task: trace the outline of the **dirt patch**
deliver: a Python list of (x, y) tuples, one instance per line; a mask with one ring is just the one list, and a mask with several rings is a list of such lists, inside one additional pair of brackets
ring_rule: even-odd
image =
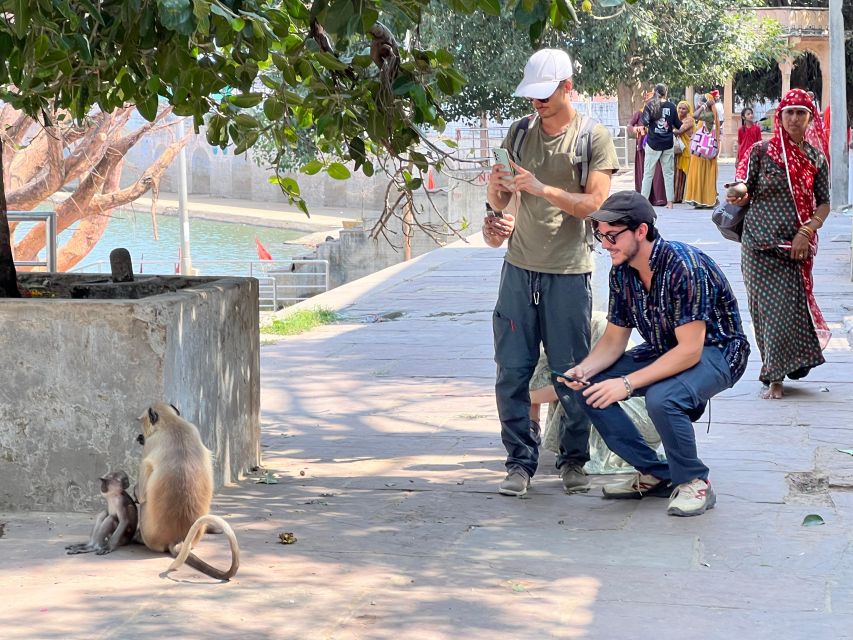
[(789, 491), (785, 499), (785, 503), (802, 503), (829, 502), (829, 478), (823, 473), (813, 472), (793, 472), (786, 474), (786, 480), (788, 484)]

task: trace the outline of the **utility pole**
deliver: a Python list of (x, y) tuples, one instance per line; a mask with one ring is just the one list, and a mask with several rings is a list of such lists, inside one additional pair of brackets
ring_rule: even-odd
[[(179, 201), (180, 247), (180, 274), (187, 276), (192, 275), (192, 265), (190, 247), (190, 231), (187, 202), (188, 198), (186, 144), (179, 151), (179, 190), (178, 197)], [(184, 118), (180, 118), (178, 124), (178, 137), (181, 141), (185, 135), (184, 124)]]
[(848, 204), (848, 168), (846, 91), (844, 37), (844, 25), (842, 11), (842, 0), (829, 0), (830, 85), (831, 130), (830, 135), (831, 175), (831, 206), (834, 211)]

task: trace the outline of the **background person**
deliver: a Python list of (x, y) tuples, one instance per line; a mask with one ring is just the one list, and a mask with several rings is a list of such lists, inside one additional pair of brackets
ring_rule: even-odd
[[(648, 201), (627, 190), (611, 195), (592, 216), (598, 238), (611, 257), (609, 319), (605, 333), (584, 361), (566, 373), (591, 385), (568, 381), (608, 447), (637, 469), (638, 473), (626, 482), (607, 485), (603, 488), (604, 498), (641, 498), (645, 495), (665, 495), (673, 484), (667, 514), (678, 516), (696, 516), (715, 506), (715, 495), (708, 479), (709, 469), (698, 456), (692, 421), (700, 416), (710, 398), (734, 384), (742, 375), (748, 362), (749, 344), (743, 333), (737, 301), (720, 267), (696, 247), (660, 238), (655, 227), (655, 213)], [(667, 461), (661, 461), (617, 403), (636, 394), (645, 395), (647, 411), (663, 441)], [(646, 342), (628, 352), (624, 351), (633, 328), (637, 330)]]
[[(713, 208), (717, 203), (718, 156), (710, 159), (694, 154), (690, 160), (684, 198), (685, 202), (691, 204), (696, 208)], [(719, 150), (720, 134), (720, 126), (713, 93), (707, 93), (693, 114), (697, 124), (697, 129), (701, 127), (714, 135)]]
[[(635, 190), (641, 194), (644, 174), (645, 158), (646, 128), (642, 123), (643, 110), (637, 110), (632, 117), (628, 124), (629, 132), (636, 138), (634, 166), (634, 180)], [(650, 192), (648, 196), (650, 202), (655, 206), (664, 206), (666, 202), (666, 195), (662, 168), (660, 163), (656, 163)], [(648, 99), (652, 97), (650, 91)]]
[(738, 130), (738, 144), (737, 163), (738, 165), (754, 143), (762, 142), (762, 134), (760, 125), (754, 123), (754, 112), (752, 108), (746, 107), (741, 112), (741, 126)]
[(695, 130), (695, 121), (693, 117), (693, 109), (687, 101), (683, 100), (678, 103), (677, 108), (678, 116), (682, 123), (682, 125), (675, 133), (681, 143), (682, 151), (676, 155), (675, 178), (675, 197), (674, 202), (679, 203), (683, 201), (689, 167), (691, 158), (690, 147), (690, 141)]
[(825, 361), (821, 350), (829, 340), (830, 331), (814, 298), (812, 270), (814, 256), (817, 250), (817, 233), (829, 213), (829, 178), (828, 163), (821, 152), (806, 142), (806, 132), (816, 111), (811, 98), (802, 89), (793, 89), (786, 94), (776, 111), (774, 137), (765, 145), (754, 145), (745, 160), (737, 167), (737, 178), (746, 181), (747, 193), (740, 198), (728, 197), (729, 201), (741, 206), (750, 203), (744, 221), (741, 250), (741, 263), (756, 340), (763, 364), (758, 378), (765, 386), (763, 398), (776, 399), (783, 397), (783, 378), (799, 379)]
[(647, 130), (645, 145), (645, 155), (644, 174), (641, 192), (644, 197), (648, 198), (650, 193), (654, 168), (659, 162), (662, 169), (667, 202), (665, 208), (672, 208), (674, 197), (674, 168), (673, 131), (680, 128), (682, 124), (677, 115), (675, 105), (667, 99), (668, 90), (665, 84), (657, 84), (654, 88), (652, 97), (643, 110), (642, 121)]
[[(545, 48), (533, 54), (525, 66), (523, 78), (514, 94), (530, 99), (537, 114), (530, 123), (517, 161), (510, 167), (492, 166), (487, 189), (488, 201), (494, 210), (502, 211), (516, 198), (514, 227), (509, 235), (496, 232), (497, 226), (484, 223), (485, 242), (495, 248), (509, 238), (493, 320), (497, 372), (495, 390), (503, 444), (507, 452), (507, 474), (498, 490), (504, 495), (524, 495), (537, 468), (540, 439), (537, 425), (530, 420), (529, 382), (543, 346), (551, 368), (562, 371), (583, 358), (588, 351), (590, 334), (592, 250), (586, 219), (609, 194), (611, 176), (620, 166), (608, 129), (597, 123), (591, 133), (592, 155), (586, 187), (581, 189), (578, 167), (571, 161), (582, 119), (571, 105), (572, 63), (565, 51)], [(589, 421), (568, 388), (556, 389), (566, 413), (557, 464), (566, 491), (586, 490), (590, 486), (582, 468), (588, 459)], [(511, 151), (518, 122), (510, 130), (502, 146)]]

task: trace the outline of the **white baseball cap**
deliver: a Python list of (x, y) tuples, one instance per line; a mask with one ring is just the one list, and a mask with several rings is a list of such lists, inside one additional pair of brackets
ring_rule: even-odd
[(561, 81), (571, 78), (573, 70), (571, 59), (565, 51), (554, 49), (541, 49), (532, 55), (525, 66), (523, 78), (513, 94), (515, 96), (537, 99), (543, 99), (553, 95)]

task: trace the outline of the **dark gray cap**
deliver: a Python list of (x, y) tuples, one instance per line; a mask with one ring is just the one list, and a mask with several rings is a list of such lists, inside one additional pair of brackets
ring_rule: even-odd
[(656, 214), (648, 199), (635, 191), (626, 190), (615, 193), (606, 199), (599, 209), (590, 215), (590, 219), (601, 222), (612, 223), (631, 221), (637, 224), (644, 223), (654, 225), (656, 218)]

